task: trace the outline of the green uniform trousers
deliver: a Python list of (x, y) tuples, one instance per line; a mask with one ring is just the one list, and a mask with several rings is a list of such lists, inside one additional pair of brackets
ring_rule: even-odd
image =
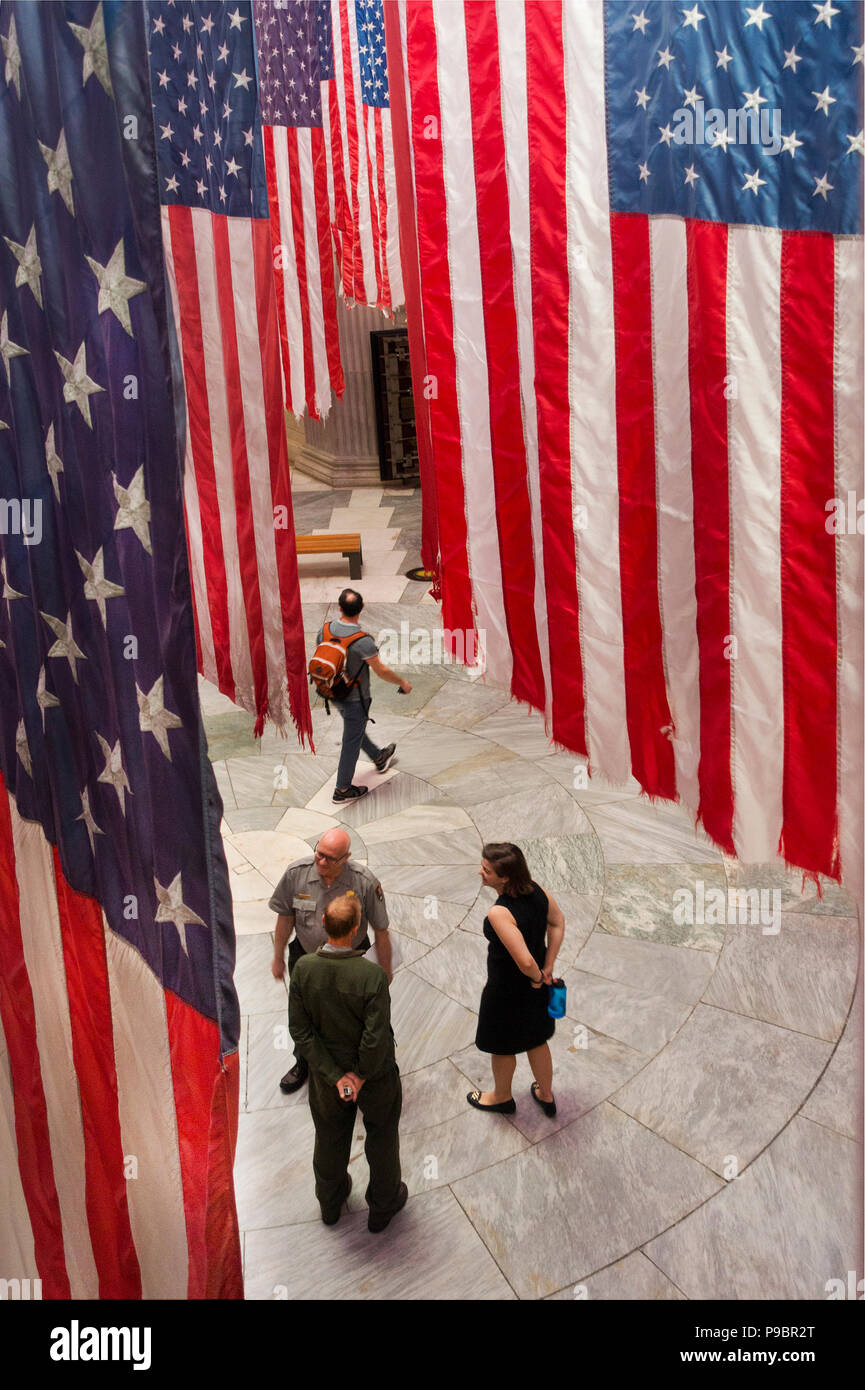
[(398, 1069), (395, 1062), (392, 1069), (366, 1081), (360, 1090), (357, 1104), (340, 1099), (336, 1087), (314, 1071), (309, 1075), (309, 1102), (316, 1134), (313, 1162), (316, 1196), (324, 1214), (336, 1213), (348, 1195), (348, 1166), (356, 1112), (360, 1108), (366, 1132), (365, 1150), (370, 1172), (365, 1198), (371, 1213), (387, 1215), (396, 1209), (401, 1179), (398, 1126), (402, 1103), (402, 1090)]

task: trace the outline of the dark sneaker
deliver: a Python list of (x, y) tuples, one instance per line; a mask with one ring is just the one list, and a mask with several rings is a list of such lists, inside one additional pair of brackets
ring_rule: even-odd
[(368, 1230), (372, 1233), (380, 1233), (387, 1227), (393, 1217), (405, 1206), (408, 1196), (408, 1190), (405, 1183), (401, 1183), (399, 1190), (397, 1204), (389, 1214), (375, 1214), (370, 1212), (368, 1220)]
[(285, 1094), (290, 1094), (298, 1090), (306, 1081), (308, 1077), (308, 1063), (303, 1059), (299, 1059), (293, 1068), (287, 1072), (279, 1082), (280, 1090)]
[(396, 746), (393, 742), (386, 747), (374, 761), (374, 765), (379, 772), (386, 771), (394, 755)]
[(350, 1174), (348, 1176), (348, 1187), (345, 1196), (339, 1206), (334, 1210), (330, 1210), (326, 1211), (322, 1206), (321, 1211), (321, 1218), (323, 1223), (328, 1226), (336, 1225), (341, 1215), (342, 1208), (348, 1200), (352, 1189), (352, 1178)]
[(362, 785), (353, 785), (346, 789), (335, 789), (332, 798), (333, 802), (339, 803), (356, 800), (369, 793), (369, 787)]

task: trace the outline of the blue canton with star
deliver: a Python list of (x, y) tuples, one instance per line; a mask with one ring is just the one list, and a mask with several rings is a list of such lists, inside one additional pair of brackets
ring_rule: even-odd
[(669, 3), (665, 0), (630, 3), (608, 0), (605, 6), (606, 90), (611, 207), (616, 211), (673, 214), (715, 221), (854, 235), (862, 232), (863, 68), (862, 6), (849, 0), (756, 0), (752, 3)]
[(242, 217), (266, 217), (268, 211), (251, 5), (246, 0), (149, 0), (146, 10), (161, 202), (169, 206), (179, 204)]
[(389, 90), (388, 86), (383, 13), (381, 0), (355, 0), (360, 75), (363, 105), (389, 108)]

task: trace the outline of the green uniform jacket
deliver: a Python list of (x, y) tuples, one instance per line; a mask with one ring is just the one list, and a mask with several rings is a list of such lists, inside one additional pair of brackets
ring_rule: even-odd
[(339, 954), (319, 952), (305, 955), (297, 961), (291, 975), (289, 991), (289, 1031), (299, 1054), (305, 1058), (311, 1070), (333, 1085), (349, 1070), (365, 1081), (378, 1075), (395, 1063), (394, 1037), (390, 1022), (390, 1000), (387, 976), (382, 968), (365, 959), (361, 952), (348, 951)]

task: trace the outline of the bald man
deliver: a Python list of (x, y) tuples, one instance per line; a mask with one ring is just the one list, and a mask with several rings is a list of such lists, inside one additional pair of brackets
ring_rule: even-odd
[[(360, 904), (360, 922), (349, 943), (351, 949), (362, 952), (370, 950), (369, 927), (375, 932), (376, 956), (390, 983), (392, 979), (392, 953), (388, 930), (389, 920), (380, 883), (368, 867), (350, 860), (350, 834), (336, 826), (320, 836), (313, 854), (293, 862), (286, 869), (269, 902), (270, 907), (277, 915), (272, 973), (277, 980), (285, 977), (285, 951), (293, 930), (294, 936), (288, 949), (288, 976), (302, 955), (317, 952), (328, 938), (321, 921), (327, 904), (346, 893), (355, 896)], [(308, 1075), (307, 1061), (296, 1053), (295, 1064), (280, 1080), (280, 1088), (286, 1095), (296, 1091), (305, 1083)]]

